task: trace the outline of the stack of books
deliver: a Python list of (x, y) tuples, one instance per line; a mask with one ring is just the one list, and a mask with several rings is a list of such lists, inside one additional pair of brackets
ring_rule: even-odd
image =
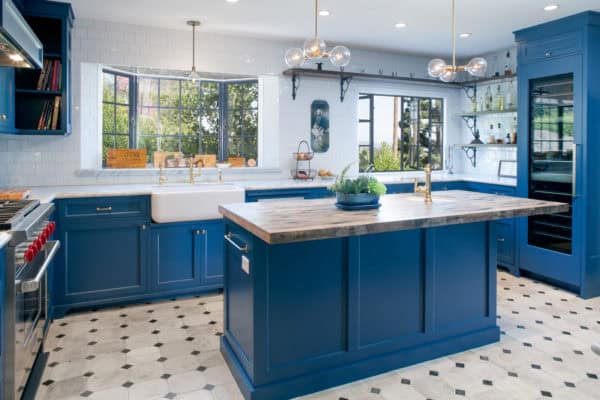
[(57, 91), (61, 91), (62, 71), (62, 66), (60, 60), (53, 60), (45, 59), (43, 65), (37, 84), (37, 90)]
[(38, 121), (37, 130), (56, 130), (58, 126), (58, 119), (60, 111), (61, 96), (55, 96), (54, 99), (46, 100), (42, 108), (42, 112)]

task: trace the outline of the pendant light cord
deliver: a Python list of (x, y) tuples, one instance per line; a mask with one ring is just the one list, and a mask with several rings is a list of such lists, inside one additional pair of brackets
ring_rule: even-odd
[(195, 59), (195, 55), (196, 41), (195, 34), (196, 24), (192, 25), (193, 39), (192, 44), (193, 42), (192, 56), (193, 58), (192, 71), (196, 71)]
[(319, 38), (318, 37), (318, 0), (315, 0), (315, 39)]
[(452, 65), (453, 69), (456, 69), (456, 35), (455, 4), (455, 0), (452, 0)]

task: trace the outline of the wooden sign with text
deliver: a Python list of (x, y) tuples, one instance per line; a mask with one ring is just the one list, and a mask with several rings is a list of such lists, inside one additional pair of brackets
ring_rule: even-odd
[(132, 168), (146, 168), (147, 160), (146, 149), (111, 149), (107, 151), (107, 159), (106, 163), (108, 168), (115, 168), (119, 169)]

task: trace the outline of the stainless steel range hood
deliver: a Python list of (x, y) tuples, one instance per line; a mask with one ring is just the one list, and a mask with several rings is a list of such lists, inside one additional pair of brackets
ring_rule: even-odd
[(41, 68), (43, 63), (43, 46), (39, 39), (27, 23), (17, 8), (11, 0), (0, 0), (2, 4), (0, 11), (0, 66), (20, 68)]

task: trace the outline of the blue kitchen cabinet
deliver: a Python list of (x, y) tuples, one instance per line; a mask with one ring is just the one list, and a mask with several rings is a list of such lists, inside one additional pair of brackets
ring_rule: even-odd
[(224, 232), (222, 220), (188, 223), (156, 224), (152, 226), (150, 247), (151, 251), (151, 290), (157, 293), (173, 293), (197, 290), (202, 287), (206, 289), (222, 288), (223, 278), (222, 244)]
[(518, 196), (564, 202), (570, 205), (570, 211), (552, 216), (538, 216), (519, 219), (517, 226), (518, 238), (519, 268), (529, 274), (572, 290), (584, 298), (600, 296), (600, 208), (596, 205), (600, 204), (600, 167), (597, 154), (600, 149), (600, 112), (600, 78), (596, 72), (600, 61), (600, 12), (586, 12), (515, 32), (518, 47), (519, 93)]
[[(499, 265), (507, 269), (514, 275), (520, 275), (517, 260), (516, 233), (516, 224), (514, 219), (506, 219), (497, 221), (496, 228), (497, 250), (497, 261)], [(512, 196), (516, 196), (516, 191), (515, 187), (474, 182), (469, 182), (464, 184), (467, 190), (490, 194)]]
[(147, 293), (148, 283), (148, 248), (150, 227), (149, 200), (148, 196), (125, 196), (121, 197), (106, 197), (67, 199), (57, 201), (57, 237), (62, 244), (55, 266), (53, 281), (53, 310), (56, 316), (60, 316), (70, 309), (126, 301), (136, 298)]
[(14, 103), (15, 75), (13, 68), (4, 67), (0, 67), (0, 133), (14, 133), (15, 123), (14, 119), (15, 115)]
[[(5, 279), (6, 255), (6, 247), (2, 247), (0, 250), (0, 359), (5, 360), (4, 337), (5, 323), (4, 325), (5, 317), (5, 288), (6, 284)], [(5, 361), (0, 364), (0, 377), (5, 377), (4, 374)], [(0, 393), (3, 393), (3, 389), (4, 383), (0, 378)]]
[(316, 199), (330, 197), (335, 195), (325, 187), (314, 187), (312, 188), (275, 189), (265, 190), (252, 190), (246, 191), (246, 202), (254, 202), (271, 200), (276, 199)]

